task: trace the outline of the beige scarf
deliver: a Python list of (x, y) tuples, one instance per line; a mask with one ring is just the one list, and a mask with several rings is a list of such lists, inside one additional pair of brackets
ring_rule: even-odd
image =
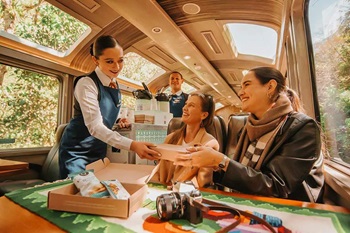
[[(234, 158), (237, 161), (239, 161), (245, 165), (250, 166), (258, 170), (260, 170), (261, 165), (265, 157), (269, 151), (274, 140), (275, 136), (277, 132), (283, 125), (285, 121), (288, 114), (293, 111), (291, 104), (288, 98), (285, 94), (280, 94), (274, 106), (266, 112), (264, 114), (261, 119), (257, 119), (253, 114), (250, 114), (246, 125), (239, 140)], [(249, 147), (250, 151), (247, 151)]]

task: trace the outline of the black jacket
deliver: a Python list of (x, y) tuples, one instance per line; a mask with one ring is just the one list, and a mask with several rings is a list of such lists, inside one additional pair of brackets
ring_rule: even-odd
[(323, 157), (321, 153), (321, 140), (319, 127), (313, 119), (301, 113), (293, 113), (288, 116), (287, 121), (277, 134), (270, 150), (263, 162), (260, 171), (245, 166), (234, 160), (231, 160), (226, 172), (221, 178), (221, 184), (228, 187), (243, 193), (292, 199), (304, 201), (320, 202), (324, 182), (324, 178), (322, 170), (323, 161)]

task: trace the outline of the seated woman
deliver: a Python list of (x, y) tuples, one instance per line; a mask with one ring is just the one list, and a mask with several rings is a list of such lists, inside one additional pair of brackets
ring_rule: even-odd
[(223, 169), (218, 183), (243, 193), (292, 199), (315, 202), (320, 201), (324, 178), (322, 170), (323, 157), (321, 153), (321, 140), (319, 126), (313, 119), (302, 113), (294, 111), (289, 98), (286, 93), (287, 89), (283, 75), (276, 69), (268, 67), (260, 67), (250, 70), (244, 77), (242, 81), (242, 88), (239, 93), (242, 104), (242, 110), (250, 113), (247, 123), (244, 128), (232, 159), (212, 149), (203, 147), (197, 148), (187, 148), (192, 154), (180, 154), (174, 164), (183, 166), (216, 167)]
[[(191, 94), (183, 107), (183, 113), (181, 120), (185, 123), (181, 128), (170, 134), (165, 138), (165, 143), (171, 144), (191, 146), (199, 145), (203, 145), (203, 147), (209, 147), (215, 150), (219, 150), (219, 143), (214, 137), (206, 132), (205, 127), (211, 124), (214, 116), (214, 104), (212, 96), (196, 93), (198, 94)], [(174, 166), (172, 161), (161, 160), (159, 166), (158, 174), (159, 176), (159, 181), (163, 183), (170, 184), (173, 182), (181, 182), (191, 180), (200, 187), (206, 186), (212, 184), (212, 178), (213, 168), (199, 168), (192, 167)]]

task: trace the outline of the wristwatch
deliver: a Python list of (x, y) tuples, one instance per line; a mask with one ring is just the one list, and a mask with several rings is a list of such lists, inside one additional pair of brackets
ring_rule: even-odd
[(221, 169), (225, 168), (226, 164), (226, 162), (229, 158), (225, 155), (224, 155), (222, 160), (221, 161), (218, 165), (219, 169)]

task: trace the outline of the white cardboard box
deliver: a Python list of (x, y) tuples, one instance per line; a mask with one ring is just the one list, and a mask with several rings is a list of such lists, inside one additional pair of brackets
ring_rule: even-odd
[(168, 144), (159, 144), (151, 147), (153, 150), (158, 151), (162, 156), (159, 158), (163, 160), (168, 160), (173, 162), (175, 161), (178, 154), (187, 154), (191, 153), (185, 149), (189, 147), (189, 146), (178, 145)]
[(50, 191), (48, 195), (48, 208), (54, 210), (92, 214), (125, 218), (129, 217), (135, 211), (142, 206), (147, 194), (147, 183), (154, 174), (155, 172), (154, 167), (146, 165), (124, 164), (112, 163), (106, 158), (103, 160), (99, 160), (87, 166), (86, 169), (94, 169), (95, 176), (101, 181), (105, 180), (118, 179), (129, 193), (132, 196), (127, 200), (118, 200), (110, 198), (97, 198), (81, 196), (74, 184), (67, 185), (61, 188)]

